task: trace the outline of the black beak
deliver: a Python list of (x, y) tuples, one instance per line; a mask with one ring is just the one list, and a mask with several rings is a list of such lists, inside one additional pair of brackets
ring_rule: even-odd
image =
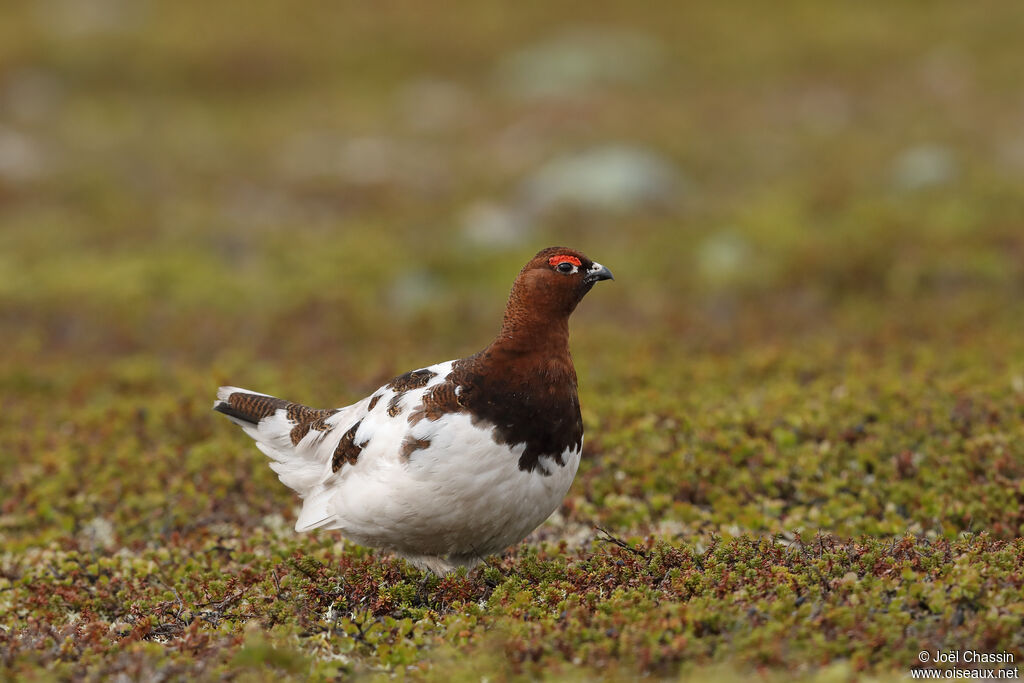
[(587, 271), (584, 277), (584, 282), (591, 283), (604, 280), (615, 280), (612, 273), (608, 268), (595, 261)]

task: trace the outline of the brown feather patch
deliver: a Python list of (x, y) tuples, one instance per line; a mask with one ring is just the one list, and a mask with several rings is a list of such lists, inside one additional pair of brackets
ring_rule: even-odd
[(414, 451), (428, 448), (431, 444), (431, 439), (415, 438), (408, 436), (404, 440), (400, 453), (402, 460), (408, 460)]
[(297, 403), (290, 403), (287, 407), (287, 419), (292, 422), (302, 423), (305, 422), (310, 422), (334, 413), (335, 411), (315, 409), (305, 405)]
[(425, 418), (431, 421), (436, 421), (446, 414), (459, 411), (462, 407), (456, 392), (456, 385), (449, 380), (433, 387), (424, 393), (420, 406), (410, 413), (408, 420), (409, 424), (413, 425)]
[(310, 429), (310, 423), (300, 423), (293, 428), (290, 433), (290, 440), (293, 445), (297, 445), (308, 433)]
[(363, 446), (355, 443), (355, 435), (361, 423), (361, 421), (354, 424), (341, 438), (334, 452), (332, 460), (332, 472), (338, 472), (344, 464), (354, 465), (357, 461)]
[(335, 414), (338, 411), (316, 409), (297, 403), (292, 403), (287, 406), (287, 416), (290, 421), (297, 423), (290, 433), (290, 439), (293, 445), (297, 445), (308, 433), (312, 429), (318, 431), (325, 431), (329, 429), (326, 419)]
[(326, 421), (329, 416), (333, 414), (333, 412), (331, 412), (319, 418), (310, 423), (310, 428), (317, 431), (325, 431), (330, 429), (330, 425)]
[(367, 412), (371, 412), (375, 407), (379, 401), (381, 394), (374, 394), (371, 398), (367, 408)]
[(432, 378), (436, 376), (436, 373), (428, 369), (420, 369), (403, 374), (391, 380), (387, 387), (399, 393), (410, 390), (424, 387)]
[(391, 417), (395, 417), (401, 413), (401, 407), (398, 405), (404, 393), (398, 393), (391, 398), (387, 407), (387, 414)]

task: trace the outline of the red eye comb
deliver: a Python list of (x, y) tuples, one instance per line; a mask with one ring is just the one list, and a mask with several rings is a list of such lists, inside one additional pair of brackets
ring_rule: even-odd
[(568, 255), (557, 255), (549, 258), (549, 264), (552, 266), (556, 266), (564, 262), (568, 262), (578, 267), (581, 265), (580, 259), (574, 256)]

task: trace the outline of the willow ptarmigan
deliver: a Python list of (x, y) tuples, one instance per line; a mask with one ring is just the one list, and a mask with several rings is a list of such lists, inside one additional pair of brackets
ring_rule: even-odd
[(489, 346), (475, 355), (422, 368), (398, 376), (360, 402), (335, 410), (321, 410), (235, 387), (221, 387), (214, 406), (253, 438), (282, 482), (302, 496), (303, 504), (295, 530), (337, 529), (354, 542), (398, 553), (420, 568), (442, 573), (470, 565), (523, 539), (558, 507), (573, 481), (581, 455), (583, 435), (576, 376), (568, 346), (568, 317), (596, 282), (613, 278), (608, 268), (569, 248), (553, 247), (539, 252), (520, 272), (513, 285), (499, 334)]

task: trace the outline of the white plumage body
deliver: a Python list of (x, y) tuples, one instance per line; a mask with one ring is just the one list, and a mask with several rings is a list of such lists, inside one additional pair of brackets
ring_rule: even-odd
[[(391, 550), (423, 568), (440, 573), (474, 563), (523, 539), (558, 508), (572, 483), (579, 464), (581, 447), (566, 449), (559, 464), (555, 458), (542, 457), (534, 470), (524, 470), (518, 465), (526, 444), (505, 445), (495, 441), (494, 427), (463, 412), (447, 413), (436, 419), (409, 420), (431, 387), (445, 381), (452, 369), (453, 360), (425, 368), (434, 374), (425, 386), (398, 392), (386, 385), (367, 398), (330, 415), (325, 421), (329, 429), (312, 429), (294, 445), (290, 437), (294, 425), (283, 408), (253, 424), (233, 418), (271, 459), (271, 465), (283, 482), (303, 497), (303, 506), (295, 527), (298, 532), (317, 528), (336, 529), (359, 544)], [(362, 446), (356, 461), (332, 472), (332, 457), (343, 435), (359, 422), (353, 442)], [(248, 391), (224, 386), (217, 397), (225, 402), (232, 393)], [(410, 439), (425, 444), (405, 456), (402, 448)]]

